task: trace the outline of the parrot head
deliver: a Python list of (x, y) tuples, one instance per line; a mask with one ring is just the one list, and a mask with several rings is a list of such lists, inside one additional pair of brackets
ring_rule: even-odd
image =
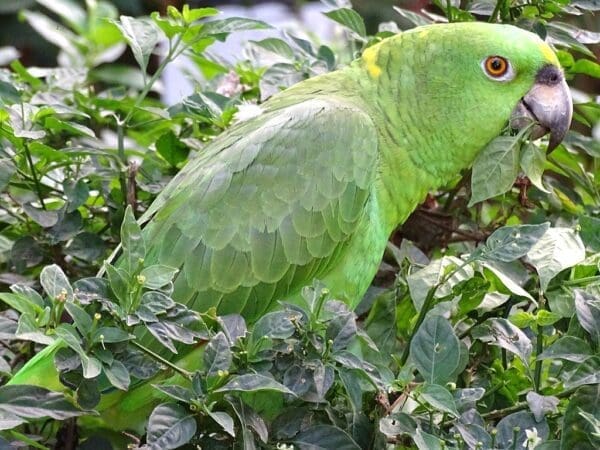
[[(549, 150), (557, 146), (564, 137), (570, 125), (572, 114), (572, 100), (555, 52), (536, 35), (513, 26), (475, 22), (423, 26), (400, 34), (367, 49), (363, 54), (362, 63), (369, 76), (387, 89), (388, 96), (396, 101), (395, 108), (387, 108), (388, 116), (397, 116), (396, 124), (410, 124), (401, 143), (413, 153), (412, 159), (435, 168), (438, 175), (455, 171), (470, 164), (480, 149), (502, 132), (508, 122), (514, 128), (530, 127), (532, 139), (550, 133)], [(415, 135), (420, 141), (410, 141)]]

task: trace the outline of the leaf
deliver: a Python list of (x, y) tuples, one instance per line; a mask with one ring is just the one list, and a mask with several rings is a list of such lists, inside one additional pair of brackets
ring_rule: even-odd
[(95, 378), (101, 373), (102, 365), (98, 359), (92, 356), (88, 356), (81, 344), (80, 339), (77, 335), (76, 331), (73, 329), (72, 325), (63, 323), (56, 328), (55, 331), (56, 335), (64, 340), (70, 348), (76, 352), (80, 358), (83, 370), (83, 374), (84, 378), (89, 379)]
[(431, 434), (424, 432), (419, 428), (418, 428), (415, 433), (412, 437), (419, 450), (443, 450), (442, 441), (437, 437)]
[(488, 333), (487, 338), (483, 337), (478, 333), (473, 335), (484, 341), (488, 341), (493, 345), (497, 345), (517, 355), (527, 367), (529, 364), (529, 358), (533, 349), (530, 339), (518, 328), (507, 320), (500, 318), (492, 318), (483, 323), (479, 329), (487, 328)]
[(455, 257), (442, 257), (444, 258), (434, 260), (424, 268), (418, 271), (412, 273), (407, 277), (407, 281), (413, 303), (418, 312), (421, 308), (430, 289), (437, 285), (451, 273), (453, 274), (448, 278), (444, 284), (438, 287), (435, 293), (436, 298), (444, 297), (452, 292), (453, 286), (464, 280), (472, 278), (474, 274), (473, 268), (469, 265), (465, 265), (463, 261)]
[(135, 219), (131, 206), (128, 206), (125, 212), (121, 228), (121, 242), (123, 249), (123, 258), (125, 261), (125, 269), (131, 276), (145, 256), (145, 242), (144, 242), (140, 226)]
[(245, 392), (268, 391), (274, 391), (293, 395), (295, 394), (286, 387), (273, 379), (264, 375), (258, 374), (246, 374), (242, 375), (238, 375), (231, 378), (231, 380), (222, 387), (213, 392)]
[(333, 342), (332, 347), (333, 351), (338, 351), (346, 348), (357, 334), (357, 327), (354, 313), (351, 312), (339, 315), (335, 317), (329, 324), (326, 331), (326, 339)]
[(190, 441), (196, 432), (197, 427), (195, 418), (183, 408), (175, 403), (163, 403), (155, 408), (150, 416), (148, 423), (147, 442), (148, 447), (152, 450), (164, 450), (175, 449), (182, 446)]
[(47, 210), (36, 208), (29, 204), (24, 204), (22, 207), (24, 212), (33, 220), (41, 226), (45, 228), (51, 227), (57, 223), (59, 218), (58, 212), (54, 210)]
[(93, 321), (89, 314), (80, 306), (72, 302), (67, 302), (64, 307), (72, 318), (76, 327), (81, 334), (85, 336), (89, 332), (90, 332), (92, 327)]
[(543, 396), (533, 391), (529, 391), (526, 396), (526, 399), (530, 409), (534, 416), (535, 420), (539, 422), (543, 420), (544, 416), (548, 413), (556, 413), (559, 402), (558, 398), (554, 396)]
[(172, 131), (169, 131), (159, 137), (155, 144), (157, 151), (171, 166), (176, 167), (187, 159), (189, 151), (188, 147), (179, 140)]
[(118, 27), (129, 45), (138, 64), (145, 75), (150, 56), (160, 39), (160, 33), (158, 28), (150, 18), (135, 18), (127, 16), (121, 16), (119, 21), (112, 21)]
[[(545, 419), (538, 422), (530, 412), (521, 411), (509, 415), (503, 418), (497, 425), (496, 446), (502, 449), (513, 449), (527, 448), (523, 445), (527, 438), (525, 430), (536, 430), (539, 437), (543, 440), (547, 439), (549, 432), (549, 428)], [(516, 434), (516, 445), (514, 441), (515, 427), (519, 430)]]
[(435, 384), (430, 384), (426, 383), (423, 387), (420, 393), (420, 398), (424, 399), (428, 403), (435, 408), (441, 411), (447, 412), (458, 419), (459, 415), (453, 396), (445, 387)]
[(500, 136), (489, 143), (477, 156), (473, 165), (471, 181), (471, 188), (472, 194), (468, 206), (470, 207), (477, 203), (504, 193), (511, 189), (518, 174), (519, 153), (520, 141), (517, 137)]
[(539, 275), (541, 287), (545, 290), (552, 279), (563, 270), (572, 267), (585, 259), (585, 248), (579, 236), (570, 228), (549, 228), (546, 232), (531, 249), (527, 254), (528, 261), (535, 267)]
[(600, 356), (594, 356), (587, 359), (583, 362), (576, 365), (576, 369), (571, 372), (562, 374), (565, 388), (571, 388), (589, 384), (600, 384)]
[(600, 252), (600, 218), (599, 218), (584, 215), (579, 217), (580, 234), (582, 239), (588, 248), (594, 252)]
[(598, 435), (593, 436), (594, 428), (582, 413), (586, 413), (597, 420), (600, 420), (600, 385), (596, 385), (584, 386), (580, 388), (571, 396), (564, 415), (564, 421), (561, 428), (561, 443), (560, 450), (567, 450), (574, 449), (581, 450), (593, 450), (598, 448), (599, 440)]
[(219, 332), (208, 343), (204, 352), (203, 358), (204, 366), (207, 376), (218, 376), (220, 372), (228, 371), (232, 363), (232, 353), (230, 349), (228, 340), (223, 332)]
[(546, 161), (546, 154), (536, 145), (529, 142), (525, 144), (522, 149), (521, 156), (520, 165), (524, 173), (535, 187), (536, 187), (541, 191), (547, 193), (551, 193), (543, 184), (542, 177)]
[(294, 60), (294, 52), (287, 42), (281, 39), (277, 38), (267, 38), (260, 41), (248, 41), (253, 45), (282, 57), (288, 60), (288, 62)]
[(318, 449), (329, 450), (333, 449), (340, 450), (359, 450), (360, 448), (356, 442), (344, 431), (337, 427), (330, 425), (314, 425), (298, 433), (291, 441), (294, 445), (298, 446), (301, 450), (320, 450)]
[(223, 430), (229, 434), (230, 436), (235, 437), (234, 422), (231, 416), (225, 412), (216, 412), (208, 411), (207, 414), (217, 423), (221, 426)]
[(66, 301), (72, 301), (73, 297), (73, 290), (66, 276), (62, 270), (58, 265), (54, 264), (49, 266), (45, 266), (42, 270), (40, 276), (40, 283), (48, 296), (55, 300)]
[(591, 336), (595, 343), (600, 343), (600, 299), (580, 289), (575, 289), (574, 292), (577, 317), (581, 325)]
[(46, 417), (50, 417), (58, 420), (62, 420), (84, 414), (84, 412), (80, 410), (67, 400), (62, 393), (53, 392), (41, 387), (25, 385), (6, 385), (0, 387), (0, 413), (4, 413), (26, 419), (34, 419)]
[(176, 274), (178, 273), (179, 269), (163, 265), (158, 264), (143, 268), (140, 274), (144, 279), (143, 284), (146, 289), (158, 289), (171, 282)]
[(596, 78), (600, 78), (600, 65), (593, 61), (585, 59), (579, 59), (568, 69), (569, 73), (578, 74), (584, 74)]
[(78, 37), (73, 33), (60, 24), (52, 20), (46, 16), (40, 13), (32, 11), (22, 11), (20, 14), (34, 30), (38, 32), (45, 40), (57, 46), (70, 55), (74, 56), (79, 55), (75, 42), (77, 42)]
[(443, 384), (447, 382), (459, 363), (460, 357), (460, 352), (459, 341), (455, 334), (453, 329), (446, 319), (440, 316), (430, 316), (426, 317), (411, 341), (410, 348), (410, 352), (411, 358), (419, 372), (428, 383), (435, 384)]
[(129, 372), (123, 363), (119, 362), (121, 361), (114, 360), (110, 366), (104, 366), (103, 369), (106, 376), (111, 384), (118, 389), (125, 391), (127, 391), (129, 387), (130, 383), (130, 376)]
[(584, 340), (574, 336), (563, 336), (557, 340), (544, 350), (537, 358), (538, 360), (551, 359), (562, 359), (578, 363), (580, 363), (594, 355), (589, 344)]
[(345, 27), (349, 29), (355, 33), (362, 38), (366, 38), (366, 29), (364, 21), (362, 17), (355, 10), (348, 8), (340, 8), (335, 10), (322, 13), (326, 16)]
[(505, 262), (511, 262), (526, 255), (547, 231), (550, 225), (549, 222), (536, 225), (527, 225), (507, 226), (499, 228), (488, 237), (484, 246), (478, 248), (474, 255), (482, 258), (495, 260)]
[(262, 21), (237, 17), (231, 17), (224, 19), (216, 20), (205, 23), (201, 31), (201, 34), (206, 36), (217, 35), (226, 35), (232, 32), (240, 31), (268, 29), (272, 28), (270, 25)]

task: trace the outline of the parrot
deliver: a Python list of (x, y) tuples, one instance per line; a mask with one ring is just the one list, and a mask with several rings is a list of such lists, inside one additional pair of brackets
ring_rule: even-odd
[[(211, 141), (167, 185), (140, 219), (147, 248), (145, 264), (162, 264), (180, 269), (174, 281), (173, 299), (200, 313), (214, 307), (220, 315), (240, 313), (250, 325), (277, 305), (278, 300), (293, 302), (314, 279), (320, 280), (336, 298), (355, 308), (376, 275), (390, 235), (429, 193), (454, 180), (461, 170), (469, 168), (480, 151), (510, 125), (518, 127), (532, 125), (532, 139), (549, 133), (548, 151), (557, 146), (568, 132), (572, 116), (572, 99), (558, 60), (552, 48), (534, 33), (509, 25), (473, 22), (425, 25), (397, 34), (368, 47), (358, 59), (335, 71), (310, 78), (280, 92), (255, 108), (254, 114), (238, 122)], [(97, 408), (113, 429), (123, 429), (131, 416), (139, 415), (144, 405), (156, 402), (150, 380), (111, 401), (102, 401)], [(53, 350), (52, 345), (33, 357), (8, 383), (50, 385)]]

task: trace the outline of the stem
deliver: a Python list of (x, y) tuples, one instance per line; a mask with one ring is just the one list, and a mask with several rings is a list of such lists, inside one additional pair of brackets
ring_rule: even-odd
[(495, 22), (497, 17), (500, 10), (501, 5), (503, 1), (504, 0), (498, 0), (492, 13), (492, 14), (489, 19), (489, 22)]
[(152, 358), (164, 365), (170, 368), (181, 375), (188, 380), (191, 381), (193, 376), (193, 373), (179, 367), (167, 360), (138, 342), (133, 339), (130, 343)]
[(26, 156), (31, 172), (38, 198), (41, 204), (43, 210), (47, 209), (45, 205), (42, 193), (41, 188), (35, 167), (27, 144), (25, 144), (24, 149)]
[(450, 0), (446, 0), (446, 13), (449, 24), (450, 23), (453, 21), (452, 15), (451, 2)]
[(600, 282), (600, 275), (595, 275), (597, 276), (592, 276), (580, 278), (575, 280), (571, 280), (561, 281), (559, 288), (561, 288), (564, 286), (584, 286), (586, 285), (597, 281)]
[(172, 61), (181, 41), (181, 35), (178, 35), (174, 44), (170, 46), (168, 54), (161, 62), (154, 73), (145, 85), (143, 89), (138, 96), (134, 104), (123, 121), (122, 124), (126, 126), (131, 119), (135, 111), (141, 104), (154, 84), (162, 74), (163, 71), (167, 65)]
[[(541, 377), (542, 367), (543, 361), (536, 359), (534, 373), (534, 385), (535, 391), (539, 393), (541, 389)], [(536, 352), (536, 357), (540, 355), (543, 351), (543, 326), (538, 324), (537, 327)], [(539, 304), (538, 311), (545, 310), (546, 302), (545, 296), (544, 296), (542, 291), (540, 291), (538, 301)]]
[[(504, 408), (499, 410), (495, 410), (485, 413), (481, 415), (484, 420), (497, 418), (504, 417), (509, 414), (525, 409), (529, 407), (528, 402), (524, 401), (523, 402), (519, 402), (509, 407)], [(553, 395), (558, 398), (563, 398), (568, 397), (574, 393), (579, 387), (574, 387)]]

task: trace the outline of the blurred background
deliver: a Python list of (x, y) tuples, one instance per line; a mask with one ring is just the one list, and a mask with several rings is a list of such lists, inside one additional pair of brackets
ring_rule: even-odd
[[(341, 32), (335, 23), (320, 13), (334, 7), (350, 3), (350, 0), (325, 0), (321, 1), (297, 0), (108, 0), (121, 14), (135, 16), (146, 15), (153, 11), (164, 13), (169, 5), (179, 8), (184, 4), (194, 7), (212, 6), (222, 11), (222, 17), (236, 16), (264, 20), (278, 30), (287, 30), (298, 36), (330, 44), (335, 38), (336, 31)], [(14, 48), (18, 53), (20, 61), (26, 66), (52, 67), (56, 64), (59, 48), (40, 37), (18, 13), (22, 10), (39, 11), (60, 22), (54, 13), (40, 5), (43, 1), (29, 0), (0, 0), (0, 66), (8, 64), (14, 57)], [(375, 33), (382, 23), (395, 22), (403, 29), (403, 18), (392, 7), (396, 6), (415, 12), (441, 13), (434, 1), (422, 0), (352, 0), (352, 5), (365, 19), (368, 33)], [(189, 61), (181, 59), (169, 67), (163, 77), (165, 88), (162, 92), (162, 100), (169, 105), (192, 93), (198, 77)], [(224, 43), (218, 43), (210, 49), (211, 57), (231, 63), (231, 59), (239, 60), (243, 58), (242, 50), (249, 39), (260, 39), (280, 34), (280, 31), (263, 31), (236, 32)], [(600, 80), (584, 75), (577, 75), (572, 85), (581, 91), (594, 96), (600, 95)], [(600, 13), (581, 16), (568, 16), (571, 24), (592, 31), (600, 31)], [(471, 11), (494, 9), (495, 0), (451, 0), (451, 3), (464, 7), (468, 4)], [(135, 60), (128, 50), (120, 58), (118, 62), (135, 66)], [(600, 56), (600, 45), (590, 47), (598, 60)], [(150, 64), (150, 72), (158, 63), (158, 56)], [(82, 6), (95, 0), (77, 0)], [(60, 7), (61, 0), (49, 0)]]

